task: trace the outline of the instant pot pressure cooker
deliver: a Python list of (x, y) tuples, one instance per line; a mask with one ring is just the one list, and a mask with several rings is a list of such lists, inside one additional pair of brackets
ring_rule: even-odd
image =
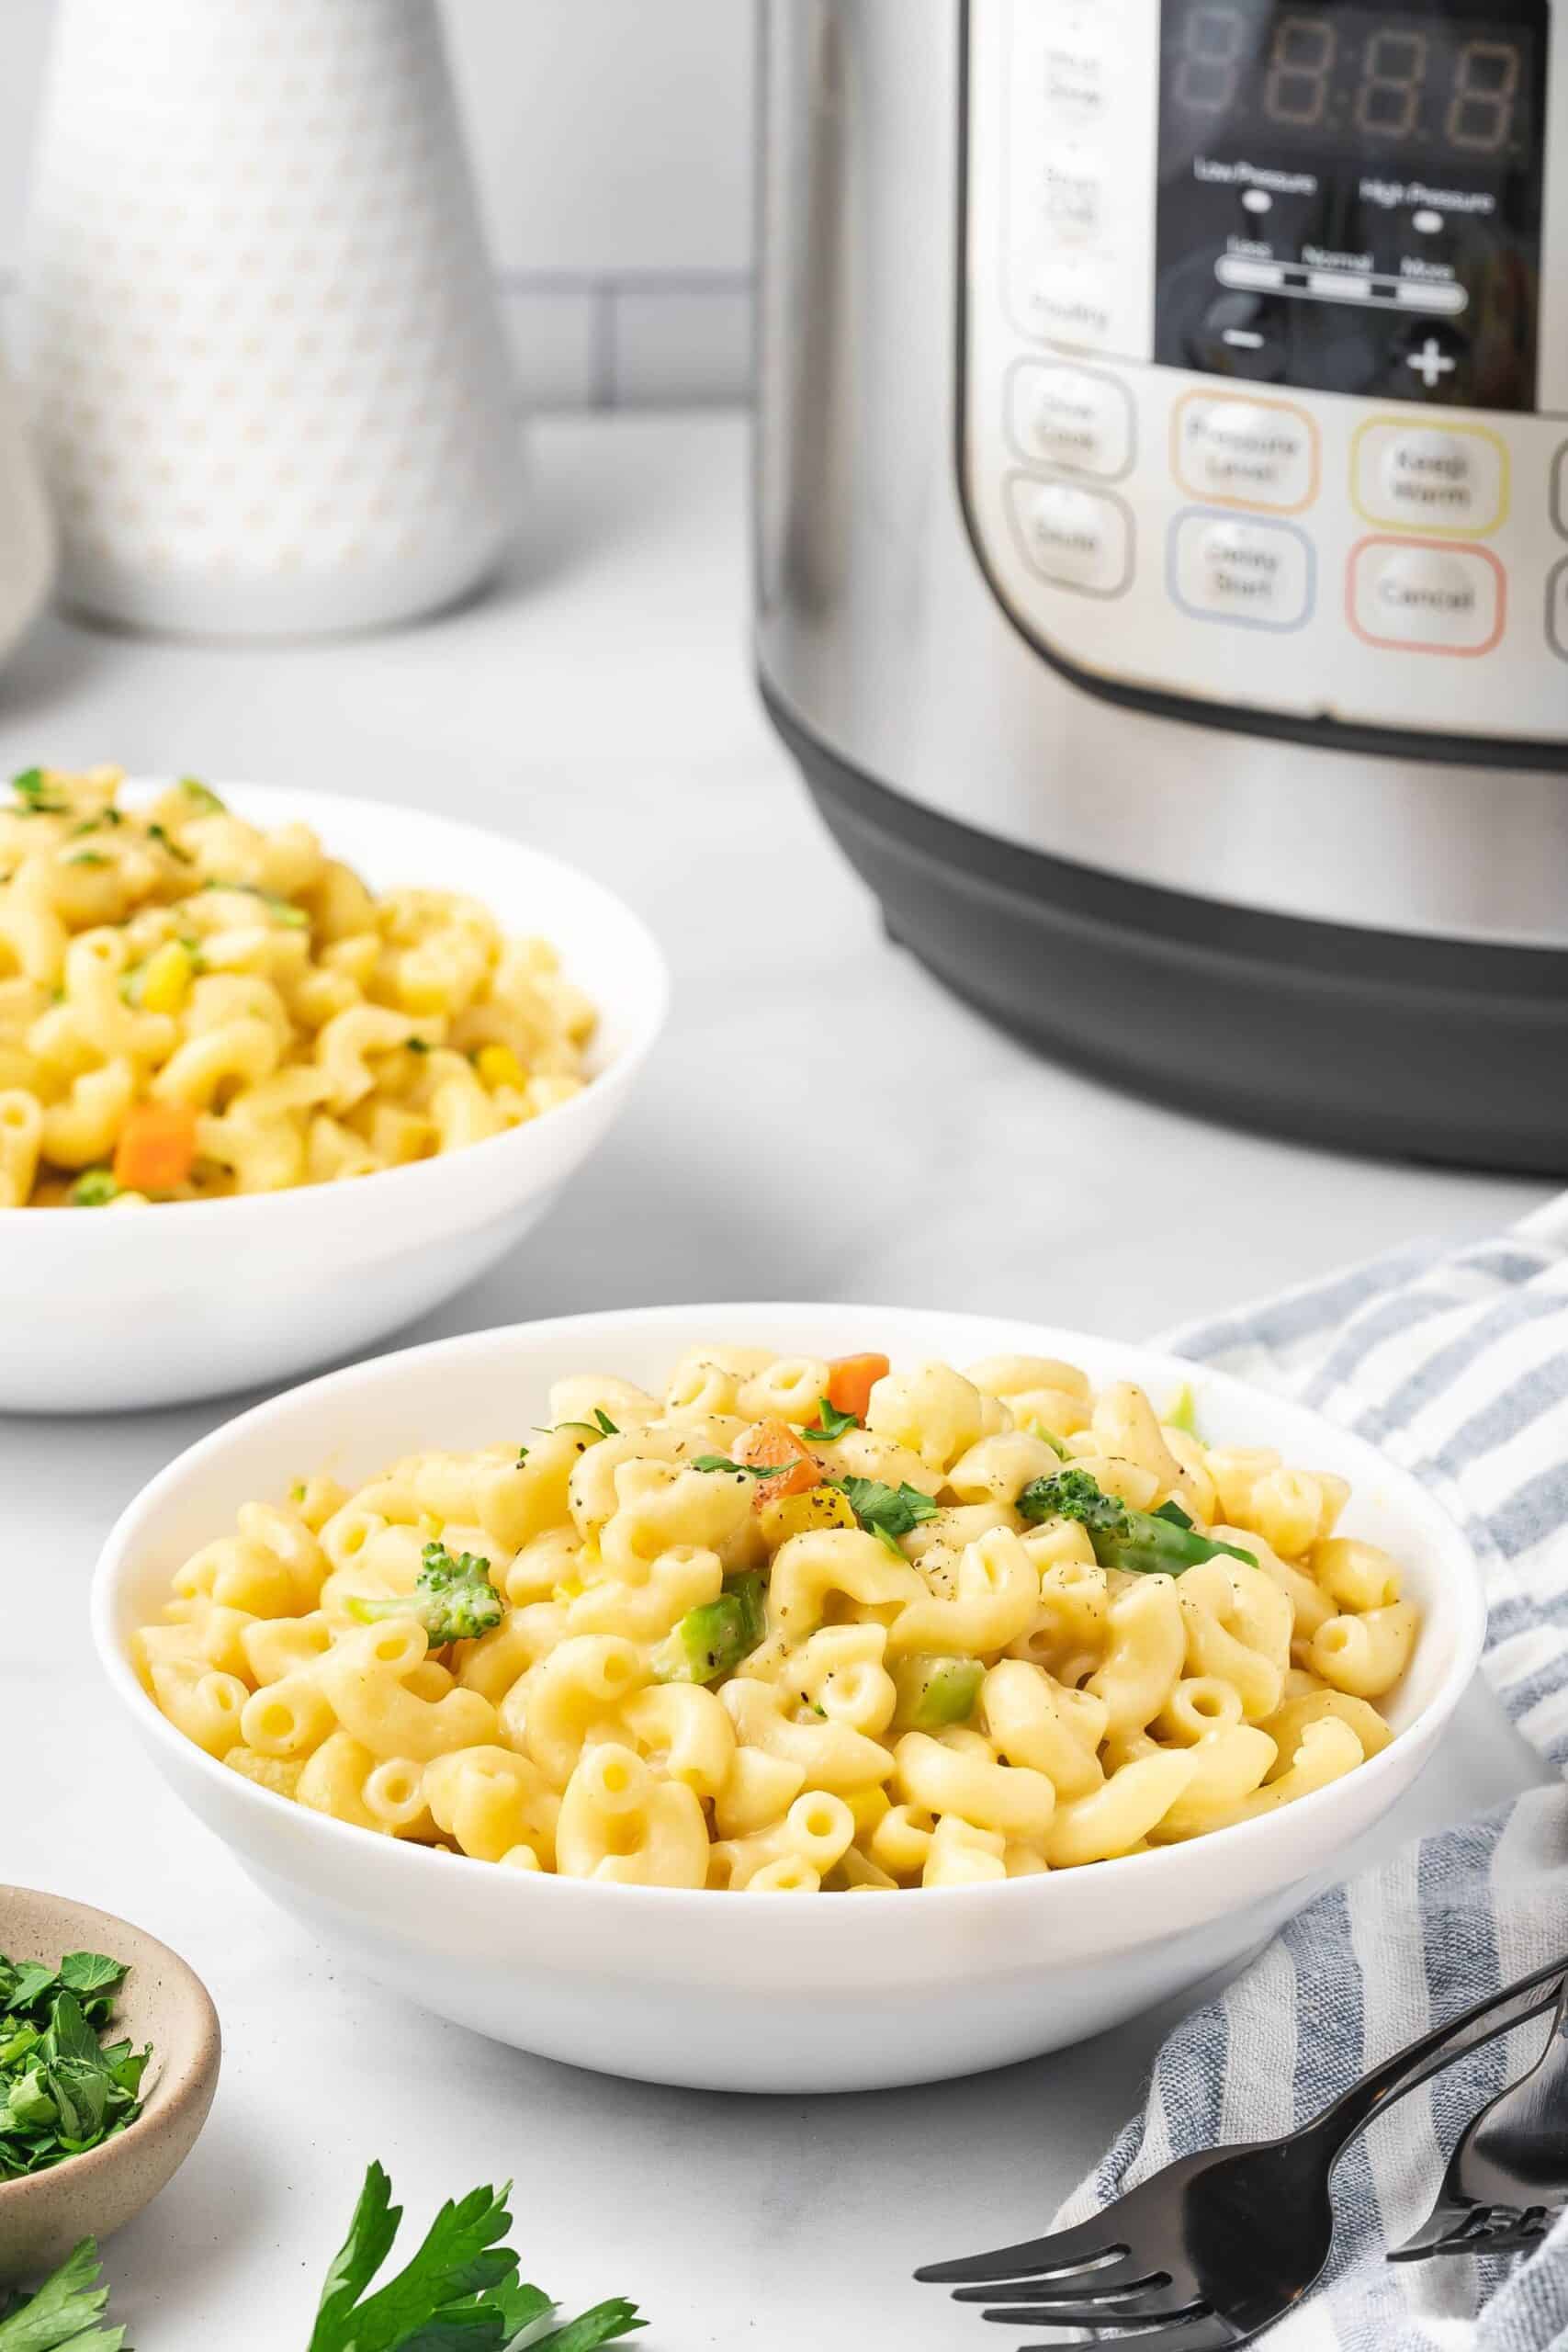
[(890, 931), (970, 1001), (1052, 1052), (1196, 1109), (1339, 1144), (1520, 1169), (1568, 1169), (1568, 0), (775, 0), (765, 8), (756, 641), (764, 697), (840, 842), (882, 901)]

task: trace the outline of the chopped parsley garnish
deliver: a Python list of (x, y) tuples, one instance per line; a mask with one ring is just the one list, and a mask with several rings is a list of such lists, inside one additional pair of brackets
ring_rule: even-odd
[(310, 919), (306, 911), (287, 899), (255, 886), (235, 880), (209, 878), (202, 887), (207, 890), (247, 895), (259, 900), (283, 926), (293, 928), (308, 928)]
[(881, 1481), (859, 1476), (851, 1476), (831, 1483), (846, 1495), (860, 1528), (874, 1535), (891, 1554), (903, 1560), (897, 1539), (911, 1532), (915, 1527), (938, 1516), (940, 1507), (920, 1490), (905, 1482), (895, 1488)]
[(412, 1034), (404, 1042), (405, 1049), (418, 1055), (426, 1055), (432, 1050), (428, 1041)]
[(140, 2114), (139, 2087), (151, 2051), (135, 2052), (128, 2040), (104, 2044), (99, 2038), (112, 2018), (115, 1995), (127, 1972), (124, 1965), (102, 1954), (73, 1951), (53, 1967), (39, 1962), (14, 1962), (0, 1954), (0, 2182), (47, 2170), (118, 2135)]
[(51, 795), (43, 771), (36, 765), (12, 777), (12, 788), (22, 807), (21, 813), (34, 815), (68, 813), (68, 802)]
[(191, 854), (175, 841), (161, 823), (153, 821), (147, 828), (150, 837), (157, 841), (167, 854), (181, 863), (190, 865), (196, 863)]
[(530, 1450), (525, 1444), (521, 1444), (518, 1448), (514, 1466), (521, 1467), (526, 1464)]
[(226, 813), (226, 804), (206, 785), (192, 777), (183, 777), (178, 780), (178, 787), (203, 814)]
[(62, 862), (68, 866), (106, 867), (111, 862), (101, 853), (93, 849), (83, 849), (68, 854)]
[(841, 1412), (833, 1407), (827, 1396), (819, 1396), (817, 1424), (803, 1429), (805, 1438), (830, 1442), (841, 1437), (846, 1431), (862, 1427), (859, 1418), (852, 1412)]
[[(621, 1434), (618, 1428), (601, 1408), (595, 1408), (592, 1420), (568, 1419), (553, 1426), (556, 1430), (582, 1430), (594, 1440)], [(555, 1433), (552, 1430), (544, 1433)]]
[(761, 1480), (779, 1476), (796, 1466), (794, 1463), (761, 1465), (742, 1464), (724, 1455), (708, 1453), (694, 1457), (691, 1466), (699, 1472), (736, 1475)]

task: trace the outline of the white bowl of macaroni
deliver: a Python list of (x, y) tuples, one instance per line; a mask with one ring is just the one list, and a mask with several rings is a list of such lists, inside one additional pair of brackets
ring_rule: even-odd
[(69, 1411), (151, 1407), (276, 1379), (353, 1351), (441, 1301), (500, 1257), (539, 1216), (611, 1125), (663, 1021), (668, 975), (651, 936), (621, 900), (586, 876), (518, 842), (420, 811), (308, 789), (126, 782), (111, 768), (77, 775), (35, 768), (0, 790), (0, 1411)]
[(449, 1340), (331, 1375), (245, 1414), (177, 1459), (123, 1515), (99, 1564), (93, 1610), (102, 1660), (161, 1771), (276, 1900), (404, 1995), (495, 2038), (577, 2064), (663, 2082), (791, 2094), (919, 2082), (1014, 2061), (1097, 2033), (1236, 1959), (1272, 1931), (1416, 1778), (1477, 1664), (1485, 1611), (1464, 1540), (1421, 1486), (1352, 1436), (1297, 1407), (1153, 1352), (1032, 1326), (904, 1309), (791, 1305), (660, 1308), (580, 1317)]

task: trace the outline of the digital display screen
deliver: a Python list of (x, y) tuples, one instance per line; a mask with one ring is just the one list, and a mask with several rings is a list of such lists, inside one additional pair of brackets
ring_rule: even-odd
[(1480, 163), (1518, 155), (1532, 119), (1536, 62), (1533, 28), (1498, 14), (1469, 17), (1352, 6), (1303, 7), (1260, 0), (1168, 0), (1167, 96), (1171, 114), (1195, 136), (1222, 122), (1229, 132), (1348, 143), (1388, 156), (1416, 148), (1432, 158)]
[(1438, 406), (1528, 412), (1536, 405), (1551, 8), (1540, 0), (1163, 0), (1161, 11), (1159, 185), (1156, 244), (1156, 356), (1161, 363), (1237, 379)]

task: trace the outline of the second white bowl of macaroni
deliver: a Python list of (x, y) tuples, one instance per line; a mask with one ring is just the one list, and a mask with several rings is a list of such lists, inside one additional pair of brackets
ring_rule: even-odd
[(1015, 2060), (1099, 2031), (1231, 1961), (1269, 1934), (1416, 1777), (1475, 1668), (1485, 1614), (1465, 1542), (1422, 1487), (1349, 1434), (1291, 1404), (1152, 1352), (1030, 1326), (899, 1309), (769, 1305), (592, 1315), (449, 1341), (330, 1376), (246, 1415), (180, 1457), (121, 1519), (100, 1564), (94, 1618), (104, 1661), (162, 1770), (263, 1886), (398, 1989), (478, 2030), (568, 2062), (667, 2082), (791, 2093), (914, 2082)]
[(112, 769), (76, 775), (32, 769), (0, 796), (0, 1411), (76, 1411), (153, 1406), (276, 1378), (353, 1351), (438, 1303), (493, 1261), (535, 1222), (610, 1125), (664, 1018), (668, 977), (650, 934), (625, 905), (588, 876), (518, 842), (409, 808), (310, 790), (180, 781), (124, 786)]

